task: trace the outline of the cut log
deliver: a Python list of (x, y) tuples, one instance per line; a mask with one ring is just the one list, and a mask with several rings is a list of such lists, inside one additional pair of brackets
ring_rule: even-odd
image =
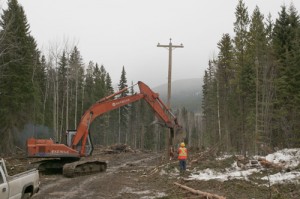
[(261, 158), (259, 159), (258, 160), (263, 167), (267, 168), (271, 168), (279, 170), (282, 170), (283, 169), (283, 165), (273, 163), (265, 159)]
[(188, 191), (189, 191), (194, 194), (199, 195), (202, 197), (204, 197), (208, 199), (226, 199), (225, 197), (214, 194), (213, 194), (206, 192), (205, 192), (198, 190), (193, 189), (189, 187), (175, 182), (174, 184)]

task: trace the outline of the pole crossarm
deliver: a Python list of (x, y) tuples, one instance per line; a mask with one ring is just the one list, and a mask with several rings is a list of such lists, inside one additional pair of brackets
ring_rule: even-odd
[[(181, 48), (185, 47), (181, 44), (182, 45), (171, 45), (172, 48)], [(164, 47), (168, 48), (171, 46), (169, 45), (164, 45), (158, 44), (157, 47)]]
[(171, 82), (172, 66), (172, 50), (176, 48), (182, 48), (184, 47), (183, 44), (178, 45), (174, 45), (172, 44), (172, 40), (170, 37), (170, 41), (168, 45), (160, 45), (162, 44), (158, 43), (157, 47), (163, 47), (168, 49), (169, 51), (169, 56), (168, 73), (168, 90), (167, 105), (170, 110), (171, 107), (170, 101), (171, 95)]

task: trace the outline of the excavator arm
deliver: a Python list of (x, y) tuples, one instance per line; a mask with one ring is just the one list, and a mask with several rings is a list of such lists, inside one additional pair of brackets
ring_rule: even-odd
[(125, 88), (111, 95), (101, 99), (90, 107), (82, 116), (77, 128), (75, 131), (68, 131), (67, 141), (68, 145), (61, 144), (57, 143), (50, 139), (41, 139), (29, 138), (27, 141), (28, 157), (44, 157), (51, 158), (55, 157), (60, 158), (77, 157), (90, 156), (92, 151), (90, 148), (92, 148), (91, 144), (89, 140), (89, 125), (93, 122), (95, 118), (115, 109), (119, 108), (137, 101), (143, 99), (148, 103), (153, 110), (156, 116), (160, 121), (163, 125), (171, 129), (171, 135), (174, 135), (174, 129), (179, 127), (177, 120), (175, 116), (170, 110), (161, 100), (158, 94), (151, 90), (147, 85), (140, 81), (136, 84), (138, 84), (140, 92), (135, 94), (119, 98), (113, 98), (118, 95), (119, 95), (129, 89)]
[(116, 93), (104, 98), (100, 100), (89, 108), (83, 115), (79, 123), (76, 134), (73, 139), (72, 143), (72, 147), (74, 150), (81, 141), (82, 146), (80, 152), (80, 156), (86, 156), (85, 150), (85, 146), (88, 136), (89, 130), (89, 126), (93, 121), (94, 119), (103, 114), (110, 111), (132, 103), (137, 101), (143, 99), (147, 102), (154, 111), (156, 116), (161, 120), (162, 120), (165, 126), (173, 130), (174, 128), (179, 127), (177, 119), (174, 115), (164, 104), (159, 97), (159, 95), (151, 90), (147, 85), (140, 81), (136, 84), (138, 84), (140, 92), (133, 95), (120, 98), (114, 99), (114, 96), (118, 95), (127, 90), (128, 88), (123, 89)]

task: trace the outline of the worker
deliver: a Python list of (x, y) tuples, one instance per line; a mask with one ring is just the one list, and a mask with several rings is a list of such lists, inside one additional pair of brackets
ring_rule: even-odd
[(185, 148), (185, 144), (183, 141), (180, 145), (180, 146), (178, 150), (178, 157), (180, 169), (180, 173), (184, 173), (186, 169), (187, 152), (187, 149)]

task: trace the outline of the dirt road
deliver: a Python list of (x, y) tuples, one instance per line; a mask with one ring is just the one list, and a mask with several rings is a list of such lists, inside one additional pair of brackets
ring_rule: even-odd
[[(261, 180), (262, 172), (249, 176), (250, 180), (233, 179), (222, 182), (218, 180), (189, 180), (187, 179), (190, 174), (208, 168), (224, 171), (237, 160), (234, 157), (223, 160), (218, 160), (211, 156), (203, 156), (201, 151), (189, 152), (188, 170), (184, 176), (178, 174), (178, 160), (163, 160), (164, 152), (159, 153), (143, 151), (137, 151), (108, 154), (95, 151), (92, 157), (101, 158), (108, 161), (108, 168), (106, 172), (84, 176), (78, 176), (74, 178), (67, 178), (59, 174), (46, 175), (40, 172), (41, 187), (40, 185), (40, 192), (33, 196), (33, 199), (79, 199), (83, 198), (87, 199), (91, 198), (104, 199), (180, 199), (192, 199), (200, 197), (175, 185), (175, 182), (189, 187), (198, 190), (223, 196), (229, 199), (234, 199), (238, 198), (245, 199), (251, 198), (260, 199), (278, 198), (283, 199), (293, 199), (300, 198), (300, 183), (294, 183), (276, 184), (272, 186), (265, 186), (266, 182)], [(9, 166), (11, 172), (19, 173), (22, 167), (26, 165), (32, 159), (26, 159), (25, 154), (21, 154), (17, 157), (9, 156), (5, 158)], [(276, 173), (276, 170), (268, 169), (263, 173)]]
[(41, 174), (41, 191), (32, 198), (60, 199), (101, 198), (109, 199), (116, 198), (155, 198), (165, 196), (165, 191), (169, 188), (165, 187), (157, 186), (155, 182), (146, 180), (151, 172), (161, 161), (161, 154), (153, 153), (144, 153), (138, 152), (136, 153), (127, 153), (103, 155), (103, 159), (108, 160), (108, 168), (106, 172), (85, 176), (80, 176), (73, 178), (67, 178), (59, 174), (51, 175), (45, 175)]

